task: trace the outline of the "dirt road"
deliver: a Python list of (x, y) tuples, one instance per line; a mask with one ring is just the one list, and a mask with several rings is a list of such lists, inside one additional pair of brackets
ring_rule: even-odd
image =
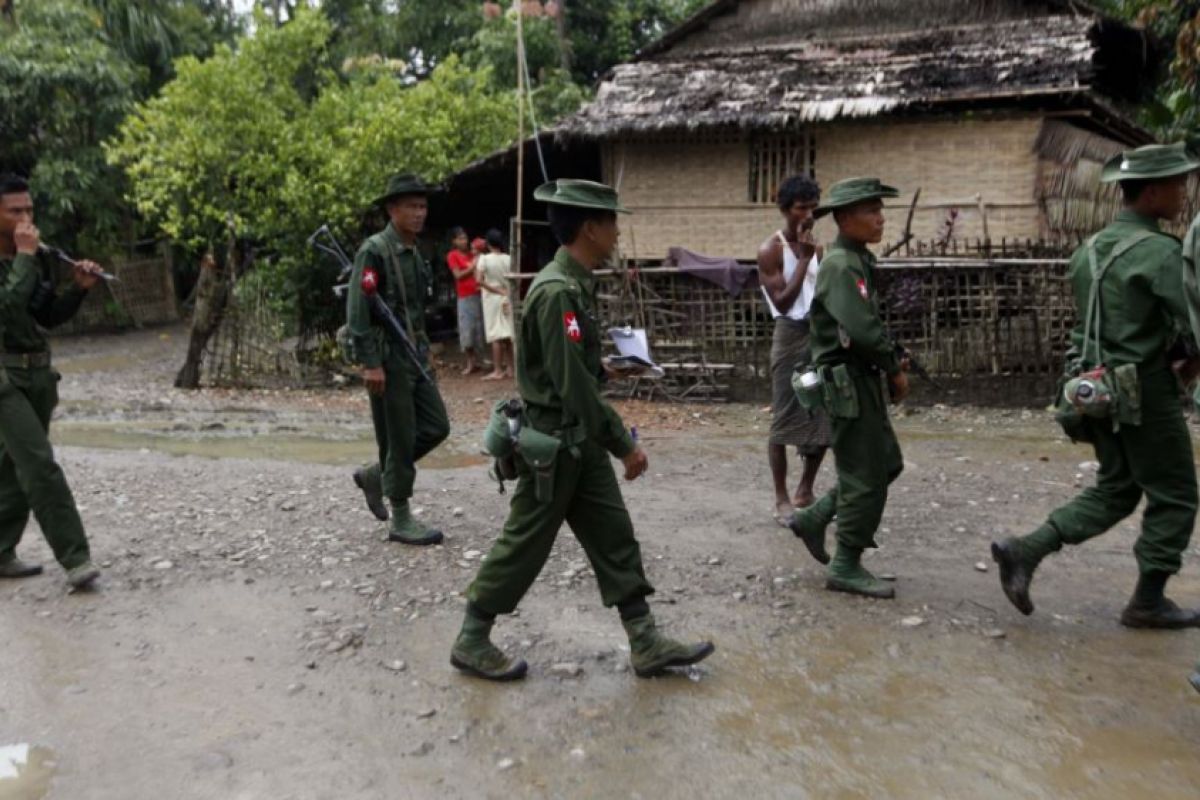
[[(1127, 632), (1115, 622), (1136, 578), (1133, 523), (1047, 561), (1034, 586), (1037, 614), (1021, 618), (1002, 597), (986, 548), (993, 537), (1027, 530), (1092, 477), (1088, 451), (1066, 444), (1043, 413), (921, 408), (896, 420), (908, 467), (895, 488), (871, 568), (897, 575), (896, 602), (863, 601), (823, 591), (821, 570), (773, 520), (764, 445), (767, 417), (758, 407), (628, 407), (652, 459), (650, 476), (626, 489), (657, 594), (651, 603), (670, 632), (713, 637), (719, 650), (700, 670), (646, 682), (632, 676), (617, 615), (602, 608), (583, 551), (566, 532), (520, 613), (497, 624), (498, 639), (531, 661), (531, 676), (521, 685), (490, 686), (458, 676), (447, 663), (467, 585), (507, 511), (475, 452), (486, 407), (504, 390), (459, 378), (444, 379), (456, 433), (419, 473), (416, 504), (448, 533), (445, 546), (417, 551), (388, 544), (349, 481), (348, 466), (371, 456), (370, 430), (359, 391), (178, 393), (169, 384), (182, 347), (182, 330), (58, 342), (63, 404), (54, 436), (105, 574), (99, 592), (67, 595), (60, 570), (0, 588), (0, 798), (79, 800), (395, 798), (1194, 798), (1200, 795), (1200, 701), (1184, 679), (1200, 651), (1200, 634)], [(1170, 591), (1181, 603), (1200, 604), (1196, 549)], [(35, 526), (21, 554), (53, 566)]]

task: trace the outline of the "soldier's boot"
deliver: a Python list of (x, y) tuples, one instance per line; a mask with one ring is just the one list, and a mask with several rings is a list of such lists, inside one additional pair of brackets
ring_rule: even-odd
[(100, 570), (91, 563), (93, 562), (87, 561), (67, 571), (67, 581), (71, 588), (75, 590), (81, 590), (90, 587), (93, 582), (100, 577)]
[(827, 494), (807, 508), (795, 511), (788, 525), (795, 536), (802, 540), (810, 554), (821, 564), (829, 565), (830, 557), (826, 548), (826, 530), (834, 519), (836, 508), (836, 498), (831, 494)]
[(387, 521), (390, 517), (384, 501), (382, 485), (382, 478), (378, 464), (368, 467), (362, 467), (353, 472), (353, 479), (356, 485), (363, 494), (368, 508), (379, 521)]
[(1053, 528), (1047, 525), (1024, 537), (1011, 537), (1000, 542), (993, 542), (991, 546), (993, 560), (998, 564), (1001, 587), (1009, 601), (1024, 615), (1031, 615), (1035, 608), (1029, 593), (1032, 577), (1037, 567), (1046, 556), (1062, 547), (1061, 538)]
[(6, 561), (0, 562), (0, 579), (17, 579), (35, 576), (42, 574), (43, 570), (42, 566), (25, 562), (14, 556)]
[(708, 641), (687, 644), (671, 639), (659, 631), (652, 615), (646, 607), (645, 613), (629, 618), (623, 618), (622, 623), (629, 640), (631, 651), (631, 664), (637, 677), (647, 678), (660, 675), (668, 669), (693, 665), (705, 659), (715, 651), (715, 645)]
[(466, 674), (492, 681), (511, 681), (523, 678), (527, 674), (528, 664), (522, 659), (515, 659), (507, 655), (490, 641), (490, 633), (494, 623), (494, 617), (472, 606), (468, 605), (461, 630), (452, 648), (450, 660), (452, 666)]
[(1140, 574), (1134, 594), (1129, 603), (1122, 613), (1120, 619), (1121, 624), (1131, 628), (1178, 629), (1200, 627), (1200, 611), (1182, 609), (1172, 601), (1164, 596), (1165, 584), (1170, 576), (1168, 572), (1153, 571)]
[(411, 512), (409, 505), (406, 501), (392, 501), (392, 517), (388, 537), (390, 541), (417, 546), (424, 546), (440, 544), (444, 538), (443, 533), (439, 530), (428, 528), (415, 519)]
[(1195, 671), (1190, 676), (1189, 680), (1193, 688), (1198, 692), (1200, 692), (1200, 664), (1198, 664)]
[(896, 595), (892, 585), (877, 578), (861, 565), (862, 549), (849, 547), (839, 544), (834, 557), (830, 563), (827, 574), (826, 589), (880, 599), (892, 599)]

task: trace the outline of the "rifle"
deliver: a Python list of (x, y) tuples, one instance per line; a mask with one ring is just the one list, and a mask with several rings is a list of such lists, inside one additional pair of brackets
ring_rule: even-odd
[[(400, 346), (418, 371), (419, 380), (433, 382), (424, 366), (420, 352), (405, 328), (392, 310), (378, 293), (378, 276), (374, 270), (364, 270), (360, 288), (366, 298), (371, 315), (384, 329), (391, 339)], [(349, 290), (349, 279), (353, 271), (353, 263), (327, 225), (322, 225), (306, 240), (309, 246), (334, 258), (342, 269), (333, 290), (335, 297), (342, 299)]]
[[(38, 248), (39, 252), (50, 255), (53, 257), (74, 268), (78, 268), (80, 265), (78, 261), (59, 248), (55, 246), (45, 243), (39, 243)], [(119, 282), (119, 278), (108, 272), (101, 270), (93, 273), (107, 282)]]

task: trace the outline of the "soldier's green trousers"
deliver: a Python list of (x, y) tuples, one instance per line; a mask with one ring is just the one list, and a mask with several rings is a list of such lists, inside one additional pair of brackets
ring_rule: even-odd
[(443, 401), (435, 383), (417, 379), (415, 367), (393, 352), (384, 359), (385, 389), (383, 396), (372, 396), (370, 402), (379, 456), (379, 462), (367, 469), (380, 472), (384, 495), (394, 502), (405, 502), (412, 496), (416, 473), (416, 463), (446, 439), (449, 434), (449, 421)]
[(854, 370), (852, 374), (858, 400), (859, 414), (853, 418), (831, 414), (832, 441), (837, 477), (837, 484), (819, 504), (836, 507), (836, 535), (838, 543), (851, 548), (864, 549), (877, 547), (875, 538), (887, 501), (889, 486), (903, 471), (903, 458), (888, 413), (885, 392), (879, 375)]
[(55, 460), (48, 434), (52, 413), (58, 402), (57, 384), (60, 376), (49, 367), (0, 369), (0, 563), (13, 559), (32, 511), (61, 566), (69, 570), (86, 562), (90, 559), (89, 547), (82, 522), (62, 469)]
[(645, 575), (639, 546), (608, 453), (599, 445), (588, 440), (576, 448), (577, 456), (567, 449), (558, 452), (552, 501), (543, 504), (536, 499), (533, 474), (518, 456), (519, 477), (507, 522), (466, 595), (475, 606), (491, 614), (511, 614), (543, 568), (564, 520), (585, 550), (597, 579), (603, 604), (610, 607), (642, 598), (654, 592)]
[(1181, 568), (1181, 555), (1189, 545), (1197, 510), (1197, 480), (1190, 436), (1183, 416), (1177, 380), (1169, 368), (1160, 367), (1141, 376), (1142, 420), (1140, 425), (1123, 424), (1114, 432), (1108, 420), (1085, 419), (1099, 465), (1096, 483), (1050, 514), (1047, 524), (1066, 544), (1078, 544), (1100, 535), (1134, 512), (1144, 493), (1147, 501), (1140, 535), (1133, 549), (1141, 572), (1161, 571), (1174, 574)]

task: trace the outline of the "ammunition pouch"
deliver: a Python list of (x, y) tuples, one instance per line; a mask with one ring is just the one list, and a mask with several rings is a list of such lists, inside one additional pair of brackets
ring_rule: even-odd
[(517, 444), (517, 452), (532, 471), (537, 501), (544, 504), (553, 500), (558, 453), (565, 447), (562, 439), (544, 433), (530, 426), (521, 428)]
[(827, 369), (828, 373), (822, 383), (824, 402), (824, 407), (832, 417), (848, 419), (857, 419), (860, 414), (860, 406), (857, 387), (850, 369), (847, 364), (839, 364)]

